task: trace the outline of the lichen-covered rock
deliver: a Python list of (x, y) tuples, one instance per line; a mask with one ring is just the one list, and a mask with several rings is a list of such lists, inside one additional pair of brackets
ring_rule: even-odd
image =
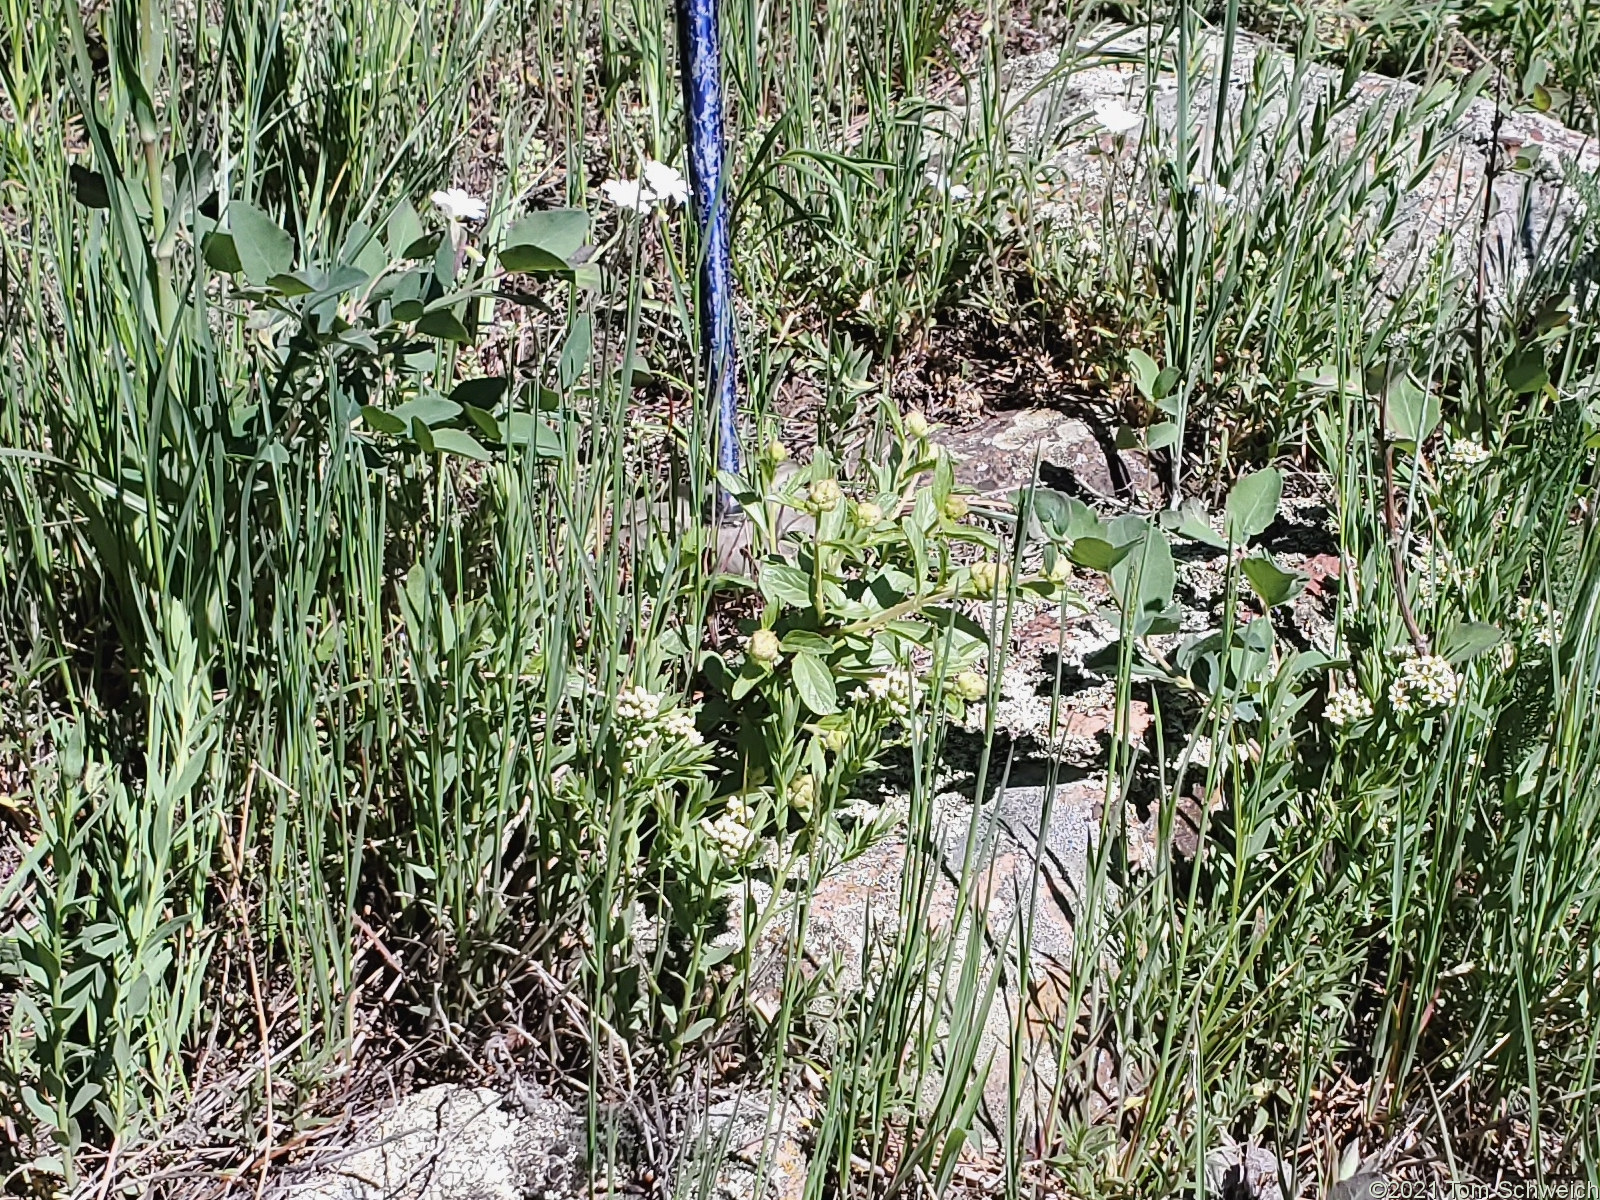
[(801, 1114), (792, 1104), (773, 1108), (764, 1094), (728, 1098), (710, 1106), (703, 1124), (702, 1150), (715, 1164), (711, 1195), (716, 1200), (801, 1200), (807, 1176), (808, 1160), (794, 1129)]
[(515, 1101), (490, 1090), (443, 1083), (405, 1098), (360, 1133), (352, 1147), (316, 1169), (313, 1176), (279, 1190), (284, 1200), (561, 1200), (583, 1191), (582, 1149), (584, 1142), (581, 1122), (563, 1104), (544, 1094), (524, 1089)]

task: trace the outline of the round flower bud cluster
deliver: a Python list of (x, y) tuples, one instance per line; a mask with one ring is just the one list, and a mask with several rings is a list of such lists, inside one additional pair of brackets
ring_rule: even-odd
[(777, 663), (781, 657), (781, 650), (779, 638), (774, 631), (767, 629), (758, 629), (750, 635), (746, 643), (746, 653), (753, 661), (766, 666), (771, 666)]
[(1328, 699), (1324, 711), (1325, 718), (1335, 727), (1342, 727), (1370, 719), (1374, 712), (1373, 704), (1367, 696), (1352, 687), (1334, 692)]
[(633, 722), (647, 722), (654, 719), (660, 710), (661, 697), (642, 687), (629, 686), (621, 689), (618, 694), (615, 705), (616, 714), (621, 720)]
[(926, 439), (930, 431), (930, 426), (926, 416), (920, 411), (914, 410), (905, 416), (903, 424), (906, 432), (910, 437), (920, 440)]
[(854, 512), (857, 523), (864, 528), (872, 528), (882, 521), (883, 515), (881, 508), (876, 503), (866, 502), (860, 502), (855, 505)]
[(790, 806), (803, 816), (809, 815), (815, 801), (816, 791), (815, 779), (811, 773), (807, 772), (798, 776), (790, 783), (787, 794)]
[(691, 746), (703, 745), (704, 739), (696, 727), (693, 711), (682, 708), (674, 708), (661, 716), (660, 724), (663, 735), (673, 740), (684, 742)]
[(831, 728), (824, 731), (821, 735), (821, 741), (824, 749), (835, 754), (842, 753), (849, 741), (849, 730), (842, 728)]
[(897, 670), (885, 675), (871, 678), (866, 681), (866, 692), (870, 701), (884, 705), (893, 717), (904, 720), (909, 715), (914, 698), (914, 688), (909, 675), (905, 671)]
[(982, 561), (971, 566), (970, 578), (974, 594), (984, 598), (993, 598), (996, 594), (1004, 591), (1009, 581), (1009, 568), (1007, 563)]
[(1391, 706), (1402, 715), (1425, 714), (1441, 710), (1455, 703), (1459, 688), (1459, 679), (1447, 660), (1435, 655), (1424, 655), (1406, 659), (1401, 665), (1398, 677), (1390, 684), (1388, 695)]
[(969, 513), (969, 502), (965, 496), (958, 494), (951, 494), (945, 500), (942, 507), (943, 515), (952, 521), (960, 521)]
[(808, 493), (808, 505), (819, 513), (831, 512), (838, 506), (842, 498), (842, 491), (836, 480), (824, 478), (811, 484)]
[(727, 859), (734, 861), (741, 859), (750, 852), (756, 840), (756, 831), (753, 826), (754, 813), (740, 796), (731, 796), (723, 813), (705, 822), (706, 831)]
[(764, 453), (769, 462), (775, 465), (787, 461), (791, 456), (791, 452), (781, 440), (773, 440), (765, 446)]
[(982, 676), (973, 671), (965, 671), (958, 674), (953, 681), (953, 691), (962, 701), (975, 702), (984, 699), (988, 692), (988, 685)]
[(1481, 465), (1491, 457), (1491, 452), (1472, 438), (1463, 437), (1455, 439), (1451, 442), (1447, 452), (1447, 458), (1450, 464), (1470, 469)]
[(1561, 638), (1564, 626), (1564, 618), (1561, 612), (1550, 607), (1547, 602), (1524, 597), (1519, 600), (1516, 612), (1516, 619), (1519, 626), (1532, 629), (1530, 635), (1535, 644), (1548, 649)]

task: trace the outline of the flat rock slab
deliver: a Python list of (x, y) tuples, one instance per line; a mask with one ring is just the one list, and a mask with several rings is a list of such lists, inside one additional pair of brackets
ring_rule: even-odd
[(1094, 428), (1086, 421), (1052, 409), (1032, 408), (992, 414), (980, 423), (944, 433), (940, 438), (955, 460), (958, 481), (995, 500), (1033, 483), (1037, 462), (1040, 481), (1093, 503), (1154, 497), (1154, 480), (1142, 453), (1115, 449), (1112, 430)]
[(351, 1148), (315, 1167), (313, 1177), (278, 1190), (281, 1200), (553, 1200), (581, 1195), (585, 1188), (582, 1154), (584, 1135), (581, 1121), (563, 1104), (541, 1093), (511, 1101), (490, 1090), (443, 1083), (408, 1096), (360, 1132)]
[[(1429, 171), (1399, 195), (1396, 221), (1382, 253), (1386, 286), (1400, 282), (1429, 247), (1447, 239), (1455, 242), (1457, 269), (1469, 274), (1481, 270), (1486, 291), (1493, 295), (1526, 272), (1542, 238), (1566, 224), (1579, 202), (1565, 176), (1573, 170), (1592, 177), (1600, 167), (1600, 143), (1542, 114), (1516, 111), (1480, 97), (1467, 105), (1452, 125), (1441, 129), (1448, 143)], [(1092, 111), (1097, 103), (1116, 101), (1137, 116), (1153, 114), (1161, 145), (1170, 145), (1179, 114), (1177, 81), (1171, 71), (1158, 73), (1147, 83), (1143, 63), (1144, 31), (1130, 30), (1098, 50), (1066, 58), (1056, 50), (1025, 56), (1009, 64), (1009, 106), (1015, 136), (1049, 156), (1064, 180), (1063, 209), (1092, 211), (1105, 191), (1109, 163), (1121, 157), (1134, 161), (1142, 131), (1136, 128), (1119, 142), (1100, 133)], [(1334, 122), (1331, 135), (1350, 145), (1358, 119), (1374, 109), (1386, 121), (1422, 100), (1422, 87), (1373, 73), (1357, 78), (1351, 104)], [(1241, 33), (1236, 40), (1228, 78), (1227, 104), (1236, 132), (1258, 62), (1289, 77), (1296, 69), (1291, 56), (1265, 39)], [(1212, 33), (1198, 40), (1191, 119), (1203, 139), (1209, 127), (1224, 55), (1221, 36)], [(1342, 72), (1319, 63), (1303, 67), (1304, 98), (1298, 111), (1307, 122), (1320, 97), (1337, 91)], [(1258, 135), (1270, 139), (1285, 118), (1286, 106), (1281, 90), (1267, 94)], [(1485, 188), (1491, 189), (1485, 255), (1477, 262), (1477, 232), (1485, 211)], [(1441, 127), (1448, 103), (1429, 118)], [(1520, 154), (1528, 165), (1512, 170)], [(1294, 170), (1293, 155), (1281, 169)]]

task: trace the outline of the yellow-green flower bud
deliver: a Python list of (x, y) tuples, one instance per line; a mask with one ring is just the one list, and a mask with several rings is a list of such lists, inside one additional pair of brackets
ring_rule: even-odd
[(905, 416), (903, 424), (907, 434), (915, 439), (922, 440), (926, 438), (930, 430), (929, 422), (926, 417), (921, 411), (914, 410)]
[(942, 509), (945, 516), (952, 521), (959, 521), (967, 515), (969, 510), (969, 504), (965, 496), (958, 494), (951, 494), (945, 499)]
[(1058, 553), (1055, 556), (1051, 566), (1046, 570), (1045, 577), (1050, 583), (1061, 584), (1066, 582), (1072, 578), (1071, 564), (1064, 555)]
[(827, 751), (837, 754), (844, 750), (848, 742), (849, 735), (848, 730), (841, 728), (826, 729), (821, 736), (821, 743)]
[(771, 463), (778, 464), (788, 460), (792, 455), (784, 443), (778, 440), (773, 440), (766, 445), (765, 450), (766, 456)]
[(779, 637), (770, 629), (760, 629), (752, 633), (746, 643), (746, 651), (751, 660), (763, 665), (770, 666), (776, 664), (781, 656)]
[(1005, 590), (1009, 579), (1009, 569), (1006, 564), (983, 561), (972, 565), (970, 576), (973, 590), (979, 597), (990, 598)]
[(803, 815), (810, 813), (815, 797), (815, 781), (811, 773), (803, 773), (795, 778), (791, 783), (788, 790), (788, 797), (791, 807)]
[(960, 699), (969, 702), (975, 702), (986, 697), (988, 690), (987, 684), (981, 676), (971, 671), (965, 671), (958, 674), (953, 681), (953, 690)]
[(819, 513), (832, 512), (842, 500), (842, 492), (837, 482), (832, 479), (821, 479), (811, 484), (808, 495), (809, 502)]
[(858, 522), (862, 527), (869, 528), (876, 526), (883, 518), (882, 510), (875, 503), (867, 502), (860, 502), (855, 507), (855, 515)]

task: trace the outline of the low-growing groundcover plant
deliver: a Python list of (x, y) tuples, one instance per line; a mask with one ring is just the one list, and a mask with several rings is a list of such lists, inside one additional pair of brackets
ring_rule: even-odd
[[(685, 1196), (712, 1188), (728, 1139), (637, 1137), (641, 1116), (677, 1132), (730, 1087), (796, 1116), (809, 1196), (967, 1190), (1161, 1196), (1213, 1188), (1206, 1157), (1231, 1141), (1269, 1146), (1306, 1192), (1368, 1168), (1589, 1177), (1600, 1169), (1596, 660), (1594, 183), (1572, 171), (1567, 212), (1504, 288), (1482, 291), (1451, 243), (1417, 248), (1397, 285), (1383, 255), (1396, 212), (1486, 80), (1448, 68), (1397, 111), (1358, 105), (1359, 41), (1341, 79), (1262, 54), (1240, 113), (1201, 101), (1201, 13), (1152, 12), (1139, 71), (1175, 76), (1177, 123), (1101, 105), (1040, 146), (1014, 140), (1002, 55), (1023, 13), (940, 4), (725, 5), (752, 443), (745, 476), (716, 478), (701, 451), (693, 224), (683, 218), (672, 28), (666, 5), (314, 1), (223, 7), (116, 0), (103, 6), (1, 4), (0, 257), (6, 280), (0, 377), (0, 1156), (7, 1188), (34, 1195), (260, 1188), (403, 1057), (426, 1076), (489, 1079), (509, 1061), (577, 1098), (595, 1179), (658, 1178)], [(903, 346), (972, 311), (1015, 323), (1099, 323), (1093, 370), (1121, 400), (1122, 445), (1156, 460), (1160, 497), (1089, 501), (1035, 482), (1006, 497), (969, 491), (934, 419), (888, 400)], [(1047, 743), (1066, 722), (1069, 653), (1090, 628), (1113, 635), (1080, 673), (1110, 686), (1102, 797), (1079, 894), (1054, 896), (1037, 866), (1011, 923), (997, 921), (985, 820), (1013, 777), (1042, 775), (1045, 828), (1068, 765), (997, 739), (995, 717), (1021, 611), (1058, 626)], [(839, 867), (888, 848), (900, 872), (850, 963), (808, 938), (811, 901)], [(1282, 531), (1286, 491), (1322, 505), (1329, 562), (1315, 579)], [(1132, 148), (1101, 193), (1047, 160), (1082, 138)], [(1096, 61), (1095, 13), (1072, 14), (1047, 89)], [(1070, 915), (1071, 953), (1047, 961), (1033, 935), (1046, 903)], [(736, 529), (703, 521), (719, 486), (741, 505)], [(951, 812), (970, 822), (961, 862), (946, 858)], [(1221, 581), (1207, 604), (1186, 584), (1196, 563)], [(186, 1119), (208, 1127), (203, 1154), (176, 1135)], [(1581, 58), (1582, 22), (1548, 36)]]

